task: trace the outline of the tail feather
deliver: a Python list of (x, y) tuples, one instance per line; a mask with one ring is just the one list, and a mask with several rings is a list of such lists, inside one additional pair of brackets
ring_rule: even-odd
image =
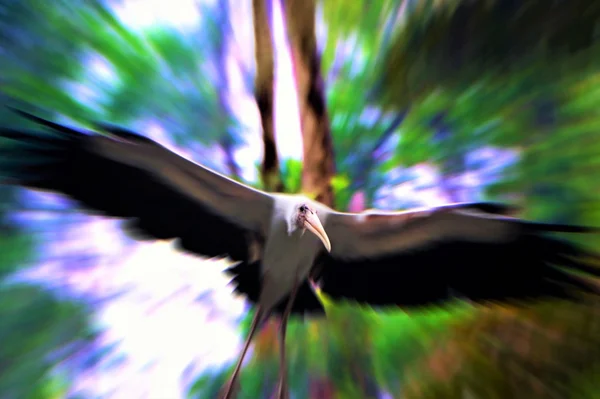
[(600, 255), (587, 250), (579, 246), (566, 241), (544, 237), (544, 244), (547, 248), (551, 248), (553, 251), (546, 251), (547, 255), (547, 262), (554, 265), (567, 268), (573, 271), (583, 272), (595, 277), (600, 277)]
[(600, 227), (595, 227), (575, 225), (545, 223), (525, 221), (521, 221), (523, 224), (532, 230), (537, 232), (560, 233), (600, 233)]
[(569, 285), (574, 289), (580, 292), (594, 293), (595, 294), (600, 295), (600, 286), (592, 280), (587, 279), (583, 277), (576, 275), (571, 272), (554, 267), (553, 268), (549, 268), (545, 276), (552, 281), (561, 285)]
[(57, 181), (65, 174), (73, 169), (68, 166), (72, 159), (72, 151), (77, 148), (79, 141), (83, 134), (73, 129), (54, 123), (20, 110), (11, 108), (16, 113), (49, 129), (40, 129), (36, 130), (12, 128), (0, 128), (0, 138), (7, 141), (0, 149), (0, 180), (3, 184), (20, 185), (32, 188), (45, 189), (58, 189)]
[[(250, 303), (255, 304), (258, 302), (261, 288), (260, 271), (260, 262), (247, 263), (241, 262), (225, 270), (226, 274), (232, 276), (232, 282), (235, 288), (236, 293), (244, 295)], [(316, 295), (309, 282), (306, 279), (299, 287), (291, 311), (292, 315), (303, 316), (309, 315), (314, 318), (325, 313), (323, 305)], [(281, 315), (284, 313), (289, 297), (285, 297), (278, 303), (272, 311), (274, 314)]]
[(591, 263), (587, 260), (581, 259), (575, 259), (568, 257), (562, 256), (558, 256), (550, 263), (560, 266), (569, 268), (569, 269), (578, 271), (596, 277), (600, 277), (600, 266), (595, 266), (592, 264), (600, 261), (597, 257)]

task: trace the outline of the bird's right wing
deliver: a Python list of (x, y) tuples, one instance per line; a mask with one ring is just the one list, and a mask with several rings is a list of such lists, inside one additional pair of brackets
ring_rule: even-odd
[[(528, 299), (546, 297), (568, 297), (577, 289), (600, 294), (600, 256), (557, 237), (555, 233), (571, 233), (600, 232), (600, 229), (577, 226), (537, 223), (506, 216), (504, 211), (466, 204), (461, 204), (404, 212), (374, 212), (358, 214), (333, 212), (328, 214), (324, 225), (332, 243), (332, 252), (322, 255), (320, 281), (323, 292), (335, 299), (345, 298), (377, 306), (393, 305), (418, 306), (449, 301), (456, 296), (478, 301), (498, 301)], [(594, 282), (578, 275), (597, 276)]]
[(0, 175), (5, 183), (64, 194), (78, 201), (85, 207), (109, 216), (129, 219), (128, 228), (137, 238), (156, 239), (179, 239), (182, 249), (204, 256), (229, 256), (235, 260), (247, 260), (251, 256), (253, 239), (266, 237), (274, 200), (266, 193), (246, 186), (183, 158), (150, 139), (122, 129), (103, 126), (108, 135), (80, 131), (45, 120), (21, 111), (17, 111), (23, 116), (44, 126), (46, 130), (34, 131), (11, 128), (0, 128), (0, 138), (10, 139), (0, 154)]

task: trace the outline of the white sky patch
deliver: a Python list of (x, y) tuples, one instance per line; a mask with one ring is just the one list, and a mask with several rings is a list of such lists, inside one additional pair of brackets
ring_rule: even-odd
[(89, 55), (86, 61), (88, 75), (90, 79), (95, 79), (99, 80), (104, 83), (111, 84), (115, 84), (118, 79), (118, 76), (112, 64), (107, 60), (103, 57), (94, 53)]
[(315, 32), (317, 44), (318, 51), (322, 54), (324, 52), (327, 41), (328, 35), (328, 28), (325, 21), (323, 2), (318, 2), (316, 6)]
[[(103, 344), (117, 343), (117, 349), (102, 360), (98, 366), (85, 371), (78, 377), (73, 390), (91, 392), (107, 398), (135, 397), (180, 398), (185, 396), (181, 377), (188, 365), (195, 364), (195, 371), (199, 372), (211, 367), (221, 368), (224, 363), (234, 358), (241, 342), (237, 332), (233, 327), (245, 311), (244, 301), (231, 294), (231, 287), (227, 287), (227, 278), (220, 272), (228, 263), (217, 260), (205, 260), (179, 252), (168, 242), (139, 244), (126, 258), (121, 254), (119, 263), (104, 263), (103, 267), (94, 266), (94, 270), (70, 271), (68, 285), (81, 291), (102, 292), (108, 293), (127, 289), (126, 293), (116, 300), (106, 302), (94, 315), (98, 325), (107, 327), (101, 338)], [(45, 271), (56, 279), (65, 278), (66, 274), (54, 269)], [(125, 360), (117, 366), (110, 367), (120, 358)], [(200, 296), (204, 297), (200, 303), (195, 300)], [(106, 224), (106, 219), (98, 222)]]
[(258, 172), (255, 166), (263, 158), (263, 149), (261, 137), (262, 129), (259, 111), (252, 93), (248, 89), (245, 74), (254, 71), (254, 40), (252, 2), (247, 0), (231, 0), (230, 5), (231, 12), (230, 18), (233, 35), (227, 38), (229, 53), (226, 60), (226, 72), (228, 76), (229, 90), (227, 97), (231, 113), (237, 118), (242, 127), (242, 134), (246, 142), (242, 145), (237, 147), (234, 153), (234, 157), (241, 170), (243, 179), (249, 182), (258, 182)]
[(262, 143), (258, 140), (250, 140), (246, 145), (240, 146), (235, 150), (234, 155), (236, 161), (240, 166), (242, 177), (246, 182), (257, 182), (259, 179), (258, 170), (255, 166), (262, 158), (263, 150)]
[(255, 68), (255, 45), (254, 38), (253, 17), (252, 0), (229, 0), (231, 29), (232, 29), (232, 36), (228, 39), (232, 41), (230, 44), (231, 57), (236, 59), (253, 72)]
[(149, 27), (158, 24), (168, 24), (184, 28), (197, 26), (200, 21), (200, 15), (198, 7), (199, 3), (213, 4), (214, 0), (126, 0), (121, 3), (115, 4), (112, 8), (117, 16), (126, 24), (132, 28), (140, 29)]
[(280, 1), (272, 0), (272, 22), (275, 52), (275, 79), (274, 118), (278, 153), (281, 158), (292, 158), (301, 160), (303, 156), (303, 146), (300, 123), (298, 102), (290, 48), (288, 44)]
[(102, 99), (102, 93), (85, 83), (70, 80), (63, 83), (63, 89), (67, 90), (77, 101), (97, 111), (101, 109), (99, 103)]

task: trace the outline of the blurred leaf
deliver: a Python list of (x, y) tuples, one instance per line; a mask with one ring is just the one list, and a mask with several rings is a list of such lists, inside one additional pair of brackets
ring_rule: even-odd
[(51, 294), (38, 287), (23, 285), (0, 286), (0, 341), (4, 343), (0, 349), (0, 398), (17, 398), (38, 397), (43, 394), (55, 395), (59, 391), (64, 389), (64, 385), (52, 377), (53, 367), (61, 360), (66, 359), (73, 351), (66, 351), (57, 359), (56, 351), (88, 336), (88, 314), (86, 309), (73, 303), (58, 300)]
[(0, 233), (0, 252), (3, 256), (0, 256), (0, 279), (19, 269), (23, 268), (31, 259), (32, 244), (33, 244), (31, 236), (24, 234), (12, 234)]
[(302, 177), (302, 161), (290, 158), (286, 158), (288, 159), (284, 159), (281, 165), (281, 175), (282, 179), (286, 192), (291, 193), (298, 193), (301, 191)]

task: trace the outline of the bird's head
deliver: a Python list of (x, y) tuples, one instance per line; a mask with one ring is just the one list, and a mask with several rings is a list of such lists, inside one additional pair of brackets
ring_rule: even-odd
[(293, 219), (294, 226), (303, 231), (308, 230), (314, 234), (320, 239), (327, 250), (331, 252), (331, 243), (320, 220), (317, 215), (317, 211), (313, 207), (306, 203), (299, 203), (296, 208)]

